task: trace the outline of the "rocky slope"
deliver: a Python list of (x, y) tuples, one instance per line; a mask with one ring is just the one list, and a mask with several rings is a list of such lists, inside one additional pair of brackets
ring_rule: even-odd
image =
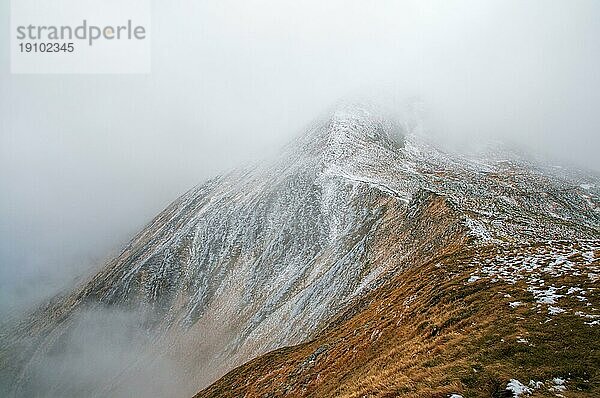
[[(363, 107), (344, 107), (288, 145), (277, 160), (216, 178), (186, 193), (160, 214), (130, 242), (123, 252), (81, 287), (52, 301), (3, 335), (2, 378), (13, 396), (40, 395), (41, 367), (47, 371), (54, 352), (62, 351), (81, 323), (81, 313), (118, 309), (143, 313), (136, 324), (141, 350), (117, 363), (100, 381), (74, 384), (69, 378), (51, 375), (51, 396), (131, 396), (131, 384), (157, 363), (174, 363), (170, 382), (178, 386), (177, 394), (191, 395), (236, 366), (269, 351), (315, 339), (311, 344), (270, 354), (234, 371), (201, 395), (222, 395), (232, 387), (238, 396), (281, 393), (339, 394), (347, 379), (329, 379), (327, 390), (304, 388), (311, 379), (296, 373), (293, 379), (284, 371), (298, 372), (294, 367), (281, 371), (284, 379), (273, 378), (268, 364), (290, 363), (314, 348), (307, 366), (317, 379), (324, 377), (313, 364), (328, 348), (313, 347), (335, 336), (354, 345), (340, 347), (334, 369), (347, 367), (354, 376), (357, 365), (365, 372), (368, 363), (347, 355), (373, 339), (393, 340), (379, 327), (369, 329), (370, 337), (349, 325), (372, 314), (371, 307), (381, 296), (411, 299), (403, 292), (394, 291), (396, 285), (412, 281), (423, 289), (437, 289), (443, 271), (460, 278), (504, 281), (525, 250), (497, 261), (481, 255), (467, 275), (454, 259), (449, 266), (434, 266), (431, 259), (463, 253), (484, 253), (524, 246), (530, 248), (548, 241), (585, 246), (585, 266), (574, 260), (575, 253), (562, 253), (572, 266), (595, 267), (600, 227), (597, 177), (560, 169), (543, 167), (496, 150), (477, 157), (450, 156), (425, 143), (401, 126)], [(435, 302), (422, 302), (421, 317), (415, 316), (405, 325), (400, 321), (410, 314), (395, 306), (393, 323), (411, 333), (428, 329), (412, 324), (427, 314), (444, 309)], [(165, 379), (152, 377), (144, 382), (151, 396), (174, 396), (173, 391), (160, 391)], [(522, 278), (511, 282), (525, 284), (534, 297), (539, 277), (523, 272)], [(594, 323), (595, 313), (578, 311), (582, 320)], [(547, 243), (546, 259), (555, 255), (555, 244)], [(483, 295), (495, 306), (503, 302)]]

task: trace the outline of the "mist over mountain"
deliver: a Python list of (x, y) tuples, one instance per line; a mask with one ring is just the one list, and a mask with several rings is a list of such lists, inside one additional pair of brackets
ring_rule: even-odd
[[(587, 276), (596, 271), (600, 221), (597, 176), (535, 162), (498, 145), (477, 156), (450, 155), (434, 147), (418, 134), (418, 123), (399, 121), (366, 105), (341, 105), (317, 121), (270, 160), (235, 170), (191, 189), (165, 209), (132, 239), (122, 252), (91, 277), (4, 330), (2, 382), (9, 396), (154, 396), (191, 395), (242, 363), (275, 349), (304, 342), (331, 328), (331, 322), (367, 295), (381, 289), (404, 272), (414, 270), (440, 255), (470, 248), (498, 246), (504, 249), (517, 245), (567, 241), (582, 247)], [(572, 287), (584, 291), (586, 302), (595, 303), (595, 290), (578, 283)], [(594, 306), (584, 312), (595, 320)]]
[[(597, 1), (379, 1), (375, 4), (357, 1), (204, 1), (175, 0), (168, 3), (153, 2), (152, 74), (148, 75), (10, 75), (8, 51), (0, 51), (0, 209), (3, 221), (0, 227), (1, 308), (28, 307), (71, 283), (74, 277), (87, 273), (119, 251), (131, 235), (174, 198), (200, 182), (280, 147), (340, 98), (372, 98), (398, 110), (409, 97), (418, 97), (424, 105), (429, 132), (437, 141), (461, 150), (477, 140), (498, 139), (598, 171), (598, 141), (600, 80), (599, 9)], [(9, 27), (9, 2), (1, 2), (0, 19)], [(7, 29), (1, 33), (0, 48), (8, 49)]]

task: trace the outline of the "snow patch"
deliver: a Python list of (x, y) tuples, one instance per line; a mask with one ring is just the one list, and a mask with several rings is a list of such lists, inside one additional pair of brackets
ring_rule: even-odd
[(512, 395), (517, 398), (523, 395), (528, 395), (532, 393), (532, 389), (526, 386), (516, 379), (511, 379), (507, 385), (506, 390), (510, 391), (514, 394)]
[(468, 217), (465, 220), (465, 224), (469, 229), (472, 235), (481, 240), (487, 242), (493, 240), (492, 236), (482, 222), (478, 220), (474, 220)]
[(556, 377), (551, 381), (555, 384), (549, 388), (550, 391), (555, 392), (562, 392), (566, 391), (565, 380), (559, 377)]
[(548, 309), (548, 314), (551, 315), (555, 315), (566, 312), (565, 311), (565, 310), (559, 307), (551, 306), (549, 306)]
[(533, 294), (535, 298), (537, 303), (542, 304), (555, 304), (557, 300), (563, 296), (563, 295), (555, 293), (561, 289), (554, 286), (550, 286), (547, 290), (540, 289), (532, 287), (528, 289)]
[(544, 383), (542, 381), (538, 381), (530, 380), (530, 382), (528, 384), (529, 387), (535, 389), (541, 389), (543, 386), (544, 388)]

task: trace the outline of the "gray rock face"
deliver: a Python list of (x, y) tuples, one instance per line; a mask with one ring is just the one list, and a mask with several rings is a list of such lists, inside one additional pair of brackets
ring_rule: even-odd
[[(187, 192), (168, 207), (131, 241), (121, 254), (84, 285), (36, 312), (17, 327), (5, 353), (18, 342), (29, 344), (15, 356), (9, 356), (13, 370), (2, 370), (14, 396), (25, 396), (35, 391), (38, 365), (76, 328), (77, 314), (90, 308), (144, 309), (144, 316), (136, 327), (148, 338), (139, 355), (114, 365), (114, 373), (82, 387), (87, 396), (120, 396), (132, 379), (162, 360), (175, 361), (178, 377), (186, 383), (181, 393), (193, 393), (235, 366), (272, 349), (305, 341), (322, 328), (351, 300), (379, 282), (386, 273), (403, 264), (401, 256), (391, 264), (374, 255), (373, 246), (382, 240), (382, 224), (392, 218), (408, 231), (424, 224), (408, 222), (420, 211), (421, 198), (431, 194), (444, 198), (454, 210), (457, 222), (474, 241), (529, 241), (567, 238), (598, 238), (600, 229), (597, 177), (561, 172), (496, 153), (472, 158), (449, 156), (365, 108), (349, 107), (338, 111), (287, 146), (276, 160), (218, 177)], [(76, 388), (60, 377), (53, 383), (54, 393), (68, 397)], [(398, 248), (400, 253), (416, 250), (421, 240), (407, 238), (405, 248)]]

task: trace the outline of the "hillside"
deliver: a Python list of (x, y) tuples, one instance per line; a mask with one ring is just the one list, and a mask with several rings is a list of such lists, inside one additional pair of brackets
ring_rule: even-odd
[(385, 285), (356, 301), (322, 333), (310, 342), (274, 351), (234, 370), (195, 397), (256, 397), (275, 396), (298, 397), (447, 397), (455, 394), (466, 397), (511, 397), (521, 390), (521, 396), (540, 396), (592, 397), (600, 395), (600, 309), (600, 296), (598, 288), (600, 241), (553, 241), (537, 244), (509, 245), (488, 245), (472, 249), (465, 247), (454, 248), (431, 259), (412, 259), (414, 266), (395, 275)]

